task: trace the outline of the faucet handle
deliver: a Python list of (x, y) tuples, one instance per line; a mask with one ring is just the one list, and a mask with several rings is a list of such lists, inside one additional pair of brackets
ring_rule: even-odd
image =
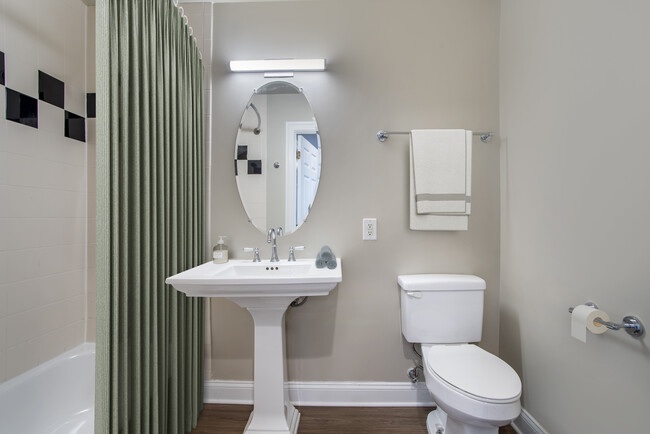
[(253, 262), (261, 262), (259, 255), (259, 248), (255, 247), (255, 248), (244, 247), (243, 250), (245, 252), (254, 252), (254, 255)]
[(288, 262), (289, 261), (293, 262), (296, 261), (294, 253), (295, 250), (304, 250), (305, 248), (305, 246), (297, 246), (295, 247), (291, 247), (290, 246)]

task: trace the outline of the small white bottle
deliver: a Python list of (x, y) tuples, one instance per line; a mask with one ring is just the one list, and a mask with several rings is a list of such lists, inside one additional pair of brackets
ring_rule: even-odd
[(222, 264), (228, 262), (228, 246), (224, 242), (223, 238), (226, 238), (226, 236), (219, 236), (219, 240), (213, 249), (213, 263), (218, 264)]

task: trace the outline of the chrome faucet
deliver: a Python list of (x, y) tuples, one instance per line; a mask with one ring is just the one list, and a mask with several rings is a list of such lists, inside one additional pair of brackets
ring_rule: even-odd
[(267, 239), (267, 243), (272, 243), (272, 253), (271, 257), (270, 262), (279, 262), (277, 251), (276, 235), (281, 236), (283, 235), (283, 231), (282, 227), (278, 227), (277, 230), (273, 228), (270, 228), (268, 234)]
[(297, 250), (304, 250), (305, 248), (305, 246), (297, 246), (295, 247), (290, 247), (288, 261), (291, 262), (295, 262), (296, 260), (294, 252)]
[(256, 248), (243, 248), (243, 251), (246, 252), (253, 252), (254, 254), (253, 262), (261, 262), (259, 254), (259, 248), (255, 247)]

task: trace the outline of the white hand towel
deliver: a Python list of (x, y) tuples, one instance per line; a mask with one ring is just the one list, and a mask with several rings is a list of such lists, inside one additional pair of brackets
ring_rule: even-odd
[[(437, 196), (436, 199), (446, 199), (441, 202), (458, 202), (462, 201), (464, 206), (460, 206), (460, 204), (435, 204), (434, 209), (455, 209), (459, 212), (442, 212), (418, 213), (418, 205), (416, 199), (416, 186), (415, 165), (413, 147), (413, 138), (411, 142), (409, 163), (410, 169), (410, 185), (409, 204), (410, 226), (410, 230), (446, 230), (451, 231), (468, 230), (468, 216), (471, 210), (471, 157), (472, 131), (459, 130), (464, 132), (465, 151), (464, 155), (465, 161), (465, 180), (464, 184), (465, 188), (464, 195), (454, 197), (450, 201), (448, 196)], [(420, 207), (423, 211), (427, 209), (425, 202), (429, 202), (426, 196), (422, 196), (420, 202), (422, 202)], [(458, 183), (458, 179), (454, 182)]]
[(471, 132), (464, 130), (413, 130), (411, 134), (416, 210), (417, 214), (470, 214), (471, 176)]
[(413, 168), (413, 160), (411, 154), (410, 163), (410, 188), (409, 201), (410, 229), (413, 230), (428, 230), (426, 231), (436, 230), (455, 231), (468, 230), (468, 216), (459, 214), (458, 215), (446, 214), (417, 214), (416, 207)]

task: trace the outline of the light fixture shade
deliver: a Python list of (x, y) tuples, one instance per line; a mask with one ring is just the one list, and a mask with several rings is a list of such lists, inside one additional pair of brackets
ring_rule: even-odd
[(326, 66), (326, 59), (267, 59), (263, 60), (246, 60), (230, 61), (230, 69), (234, 72), (264, 72), (287, 71), (324, 71)]

